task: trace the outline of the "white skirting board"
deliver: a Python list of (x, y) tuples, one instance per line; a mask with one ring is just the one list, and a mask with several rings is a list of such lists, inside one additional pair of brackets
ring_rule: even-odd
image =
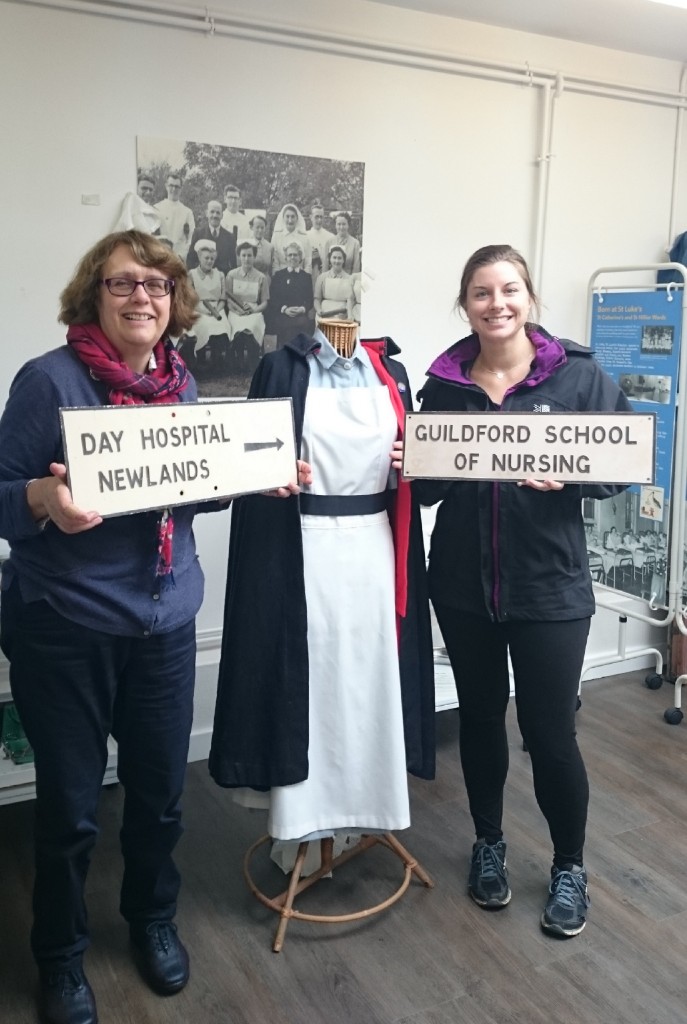
[[(454, 677), (448, 660), (444, 655), (437, 653), (435, 657), (435, 702), (436, 712), (458, 707), (458, 701)], [(605, 665), (591, 670), (585, 675), (582, 685), (582, 692), (586, 682), (592, 679), (600, 678), (645, 669), (654, 669), (654, 660), (649, 656), (644, 655), (640, 657), (626, 659), (620, 663)], [(510, 668), (510, 695), (514, 696), (514, 686), (512, 668)]]
[[(210, 747), (216, 690), (219, 652), (206, 649), (199, 654), (196, 685), (194, 722), (189, 753), (189, 761), (202, 760), (208, 756)], [(457, 707), (458, 703), (455, 685), (452, 672), (446, 656), (438, 650), (435, 654), (435, 678), (436, 710), (441, 711)], [(583, 684), (591, 679), (614, 675), (646, 668), (647, 670), (655, 668), (653, 659), (644, 655), (640, 657), (631, 657), (631, 650), (627, 659), (621, 663), (609, 664), (593, 670), (586, 674)], [(514, 693), (511, 671), (511, 695)]]
[[(198, 641), (197, 673), (194, 706), (194, 719), (189, 751), (189, 761), (203, 760), (208, 757), (212, 731), (219, 661), (220, 643), (219, 631), (207, 631), (206, 635), (200, 635)], [(34, 774), (32, 765), (16, 766), (0, 755), (0, 804), (34, 798)], [(445, 655), (437, 650), (435, 666), (436, 711), (458, 707), (458, 702), (452, 672)], [(590, 671), (584, 680), (655, 667), (652, 658), (645, 656), (632, 658), (630, 650), (628, 658), (620, 663), (606, 665)], [(6, 662), (0, 658), (0, 698), (9, 698), (9, 682)], [(116, 781), (116, 746), (112, 740), (105, 783)]]

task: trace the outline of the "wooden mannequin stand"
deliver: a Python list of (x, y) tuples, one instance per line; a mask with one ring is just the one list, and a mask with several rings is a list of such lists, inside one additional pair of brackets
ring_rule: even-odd
[[(302, 873), (310, 841), (300, 841), (295, 863), (287, 888), (276, 897), (269, 897), (256, 886), (249, 870), (254, 853), (263, 845), (271, 841), (270, 835), (263, 836), (250, 847), (244, 858), (244, 877), (251, 892), (264, 905), (281, 916), (272, 947), (275, 952), (281, 952), (289, 920), (296, 919), (321, 924), (345, 923), (366, 919), (385, 910), (399, 900), (408, 889), (413, 874), (428, 888), (435, 887), (432, 879), (405, 848), (391, 833), (360, 836), (360, 841), (337, 856), (333, 856), (333, 837), (320, 839), (320, 867), (305, 877)], [(396, 891), (384, 901), (367, 908), (346, 914), (328, 915), (300, 912), (293, 908), (295, 897), (348, 861), (376, 845), (380, 845), (391, 851), (404, 864), (404, 876)], [(357, 321), (326, 317), (317, 319), (317, 325), (340, 356), (346, 359), (351, 357), (355, 348), (359, 327)]]
[[(428, 888), (434, 888), (434, 882), (408, 851), (391, 833), (375, 835), (364, 835), (356, 845), (333, 858), (333, 838), (320, 839), (321, 867), (304, 878), (301, 873), (309, 845), (308, 840), (299, 844), (296, 860), (287, 889), (272, 899), (258, 889), (251, 876), (249, 866), (254, 853), (260, 846), (272, 840), (269, 835), (264, 836), (251, 846), (244, 857), (244, 876), (250, 890), (260, 902), (281, 916), (272, 948), (274, 952), (280, 952), (284, 942), (287, 925), (292, 918), (318, 923), (344, 923), (368, 918), (388, 908), (400, 899), (408, 888), (413, 874)], [(299, 894), (352, 858), (378, 844), (384, 846), (397, 856), (404, 864), (404, 877), (399, 887), (389, 898), (369, 908), (342, 915), (323, 915), (304, 913), (293, 909), (294, 898)]]

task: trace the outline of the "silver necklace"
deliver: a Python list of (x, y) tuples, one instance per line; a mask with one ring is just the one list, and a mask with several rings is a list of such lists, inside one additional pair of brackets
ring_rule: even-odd
[[(518, 368), (522, 365), (524, 365), (524, 360), (506, 370), (492, 370), (482, 363), (481, 368), (490, 374), (494, 375), (499, 380), (503, 380), (507, 374)], [(531, 363), (529, 356), (527, 361)]]

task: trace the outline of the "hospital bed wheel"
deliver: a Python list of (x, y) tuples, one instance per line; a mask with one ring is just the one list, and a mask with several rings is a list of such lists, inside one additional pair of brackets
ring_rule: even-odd
[(664, 718), (667, 723), (672, 725), (676, 725), (680, 724), (684, 716), (682, 711), (678, 708), (673, 707), (667, 709), (664, 713)]
[(652, 673), (647, 675), (645, 679), (645, 685), (648, 689), (653, 690), (658, 690), (662, 686), (663, 682), (662, 676), (656, 673)]

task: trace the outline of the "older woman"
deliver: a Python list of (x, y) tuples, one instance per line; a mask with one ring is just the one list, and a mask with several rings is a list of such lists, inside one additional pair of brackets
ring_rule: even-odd
[(310, 242), (307, 236), (304, 218), (295, 204), (288, 203), (282, 208), (276, 219), (271, 240), (273, 245), (272, 274), (287, 266), (286, 257), (286, 247), (292, 242), (298, 242), (303, 251), (303, 267), (307, 273), (312, 273), (312, 255)]
[(329, 253), (335, 244), (343, 249), (345, 257), (344, 269), (349, 274), (361, 272), (360, 242), (350, 234), (351, 218), (347, 212), (339, 212), (335, 218), (335, 224), (336, 234), (329, 247)]
[(132, 954), (144, 979), (157, 993), (172, 994), (183, 988), (189, 977), (189, 959), (173, 925), (180, 879), (171, 855), (181, 834), (180, 803), (192, 720), (195, 665), (195, 617), (204, 595), (192, 529), (194, 505), (103, 519), (97, 511), (76, 507), (68, 487), (58, 412), (63, 407), (193, 402), (197, 386), (168, 338), (192, 327), (197, 303), (182, 260), (152, 236), (133, 230), (109, 235), (87, 251), (61, 297), (60, 321), (68, 325), (67, 344), (28, 361), (15, 377), (0, 425), (0, 534), (10, 542), (11, 553), (2, 573), (2, 648), (9, 659), (12, 694), (35, 755), (36, 797), (34, 920), (31, 940), (40, 975), (40, 1014), (46, 1024), (92, 1024), (98, 1019), (93, 993), (83, 972), (82, 957), (89, 943), (83, 888), (97, 832), (96, 810), (112, 732), (118, 743), (118, 775), (125, 793), (121, 841), (125, 866), (119, 906), (129, 926)]
[(289, 341), (300, 333), (311, 335), (314, 327), (313, 312), (314, 301), (312, 279), (302, 268), (303, 252), (299, 243), (293, 242), (286, 247), (287, 267), (276, 272), (270, 285), (270, 321), (274, 332), (277, 336), (277, 347), (281, 348)]
[(330, 247), (329, 254), (330, 269), (318, 277), (315, 287), (314, 298), (315, 309), (318, 316), (324, 318), (330, 318), (351, 319), (354, 299), (352, 285), (351, 276), (344, 271), (345, 252), (339, 245)]
[(196, 309), (198, 317), (192, 332), (195, 339), (195, 358), (202, 352), (205, 356), (205, 347), (214, 358), (221, 358), (222, 352), (228, 350), (230, 329), (225, 312), (226, 288), (224, 274), (215, 267), (217, 249), (214, 241), (210, 239), (200, 239), (195, 244), (194, 248), (198, 256), (199, 265), (189, 271), (189, 278), (198, 297)]

